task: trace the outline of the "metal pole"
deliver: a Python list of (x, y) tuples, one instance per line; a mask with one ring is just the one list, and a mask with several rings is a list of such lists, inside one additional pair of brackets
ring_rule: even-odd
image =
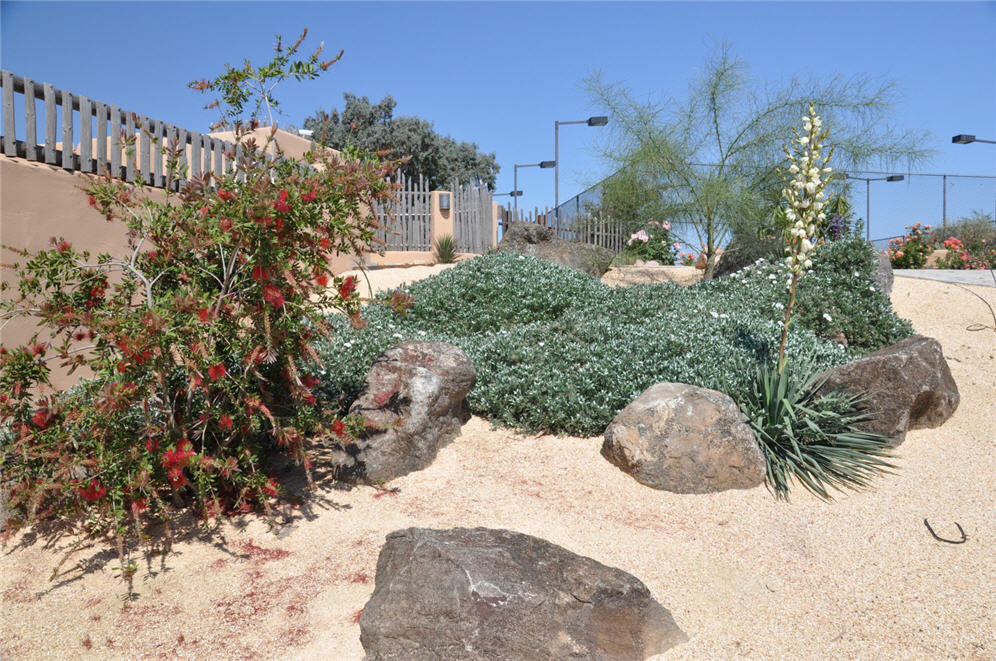
[(866, 240), (870, 241), (870, 179), (866, 179)]
[(942, 227), (946, 229), (946, 222), (947, 218), (946, 213), (946, 204), (947, 190), (946, 186), (947, 176), (945, 173), (942, 178), (943, 195), (942, 196), (943, 201), (942, 212)]
[(514, 165), (514, 176), (513, 191), (514, 209), (516, 217), (516, 220), (518, 220), (517, 207), (517, 197), (518, 197), (515, 193), (519, 190), (517, 184), (517, 173), (518, 165)]
[(555, 224), (556, 230), (559, 234), (559, 121), (555, 121), (555, 197)]

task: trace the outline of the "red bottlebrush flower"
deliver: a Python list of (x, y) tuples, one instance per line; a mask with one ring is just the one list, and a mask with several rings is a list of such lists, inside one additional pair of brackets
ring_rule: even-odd
[(233, 220), (224, 217), (219, 220), (219, 226), (223, 231), (227, 232), (231, 230), (233, 226)]
[(269, 269), (266, 268), (261, 265), (257, 264), (253, 268), (252, 276), (254, 280), (258, 282), (269, 279), (270, 275)]
[(193, 450), (189, 440), (182, 438), (173, 449), (169, 449), (163, 454), (162, 461), (163, 466), (171, 468), (181, 467), (187, 463), (196, 454)]
[(218, 197), (223, 200), (227, 202), (233, 201), (236, 199), (233, 193), (225, 189), (219, 189), (217, 193)]
[(231, 417), (227, 414), (222, 414), (219, 418), (218, 423), (220, 428), (228, 431), (232, 430), (233, 426), (233, 422)]
[(302, 382), (306, 387), (311, 388), (319, 384), (320, 380), (316, 377), (312, 375), (308, 375), (301, 378)]
[(187, 479), (181, 468), (174, 467), (167, 470), (167, 478), (171, 485), (176, 488), (183, 486), (187, 483)]
[(290, 207), (287, 203), (288, 196), (288, 192), (285, 190), (281, 190), (278, 196), (278, 200), (274, 202), (273, 206), (275, 210), (281, 213), (287, 213), (290, 211)]
[(301, 200), (306, 202), (310, 202), (314, 200), (316, 196), (317, 192), (313, 187), (309, 193), (301, 193), (300, 196)]
[(148, 508), (147, 500), (144, 498), (140, 498), (133, 501), (130, 506), (132, 514), (137, 517), (140, 513)]
[(117, 365), (117, 372), (122, 373), (126, 372), (130, 364), (126, 361), (120, 361)]
[(271, 477), (263, 486), (263, 490), (268, 496), (272, 497), (277, 495), (278, 489), (277, 485)]
[(69, 250), (71, 246), (67, 241), (63, 240), (58, 243), (56, 248), (58, 252), (63, 253)]
[(205, 217), (209, 215), (209, 207), (206, 205), (199, 208), (199, 212), (201, 216), (205, 216)]
[(45, 346), (41, 342), (36, 344), (31, 347), (31, 352), (33, 356), (39, 356), (45, 354)]
[(357, 282), (355, 276), (347, 276), (337, 290), (342, 298), (349, 298), (354, 293)]
[(227, 374), (227, 370), (224, 364), (218, 364), (208, 367), (208, 373), (209, 377), (212, 381), (216, 381), (222, 378)]
[(327, 250), (329, 249), (331, 244), (330, 240), (326, 238), (322, 238), (319, 243), (320, 243), (320, 245), (323, 250)]
[(345, 435), (346, 430), (346, 426), (344, 422), (340, 420), (336, 420), (333, 422), (332, 429), (333, 433), (341, 437)]
[(283, 307), (285, 300), (281, 291), (276, 285), (268, 284), (262, 286), (262, 295), (264, 300), (275, 307)]
[(324, 287), (328, 286), (329, 279), (326, 274), (320, 274), (315, 277), (315, 282), (320, 286)]
[(207, 308), (199, 309), (196, 311), (201, 322), (206, 322), (213, 316), (211, 310)]
[(81, 487), (77, 489), (77, 492), (81, 497), (90, 502), (95, 502), (106, 496), (106, 489), (96, 478), (92, 479), (87, 487)]
[(151, 438), (147, 438), (145, 442), (145, 446), (147, 451), (151, 453), (156, 452), (159, 448), (159, 443), (157, 439)]
[(46, 428), (51, 420), (52, 417), (50, 413), (47, 409), (42, 408), (37, 410), (36, 410), (32, 416), (32, 420), (37, 427), (42, 430)]
[(95, 196), (91, 195), (89, 197), (88, 195), (88, 200), (89, 206), (94, 207), (96, 206), (96, 200)]
[(279, 232), (283, 229), (284, 220), (280, 217), (276, 217), (278, 218), (273, 219), (273, 225), (275, 230)]

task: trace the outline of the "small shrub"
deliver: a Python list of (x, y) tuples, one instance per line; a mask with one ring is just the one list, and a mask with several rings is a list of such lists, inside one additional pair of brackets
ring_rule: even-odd
[(678, 246), (670, 232), (671, 226), (669, 222), (652, 221), (647, 222), (645, 227), (633, 233), (627, 241), (625, 251), (636, 259), (651, 260), (668, 265), (673, 264), (677, 254)]
[(434, 255), (436, 264), (450, 264), (456, 262), (457, 248), (454, 240), (451, 235), (445, 235), (438, 238), (434, 244)]
[(787, 363), (781, 372), (768, 365), (759, 366), (748, 388), (735, 394), (740, 406), (763, 450), (767, 465), (766, 483), (770, 491), (779, 499), (787, 499), (791, 482), (797, 482), (823, 500), (832, 500), (829, 490), (858, 489), (868, 486), (871, 477), (895, 467), (886, 461), (891, 454), (890, 438), (860, 430), (858, 426), (869, 417), (860, 411), (863, 399), (836, 393), (817, 398), (814, 394), (822, 383), (814, 379), (818, 372), (805, 362)]
[(933, 250), (929, 238), (928, 231), (932, 226), (916, 223), (911, 226), (905, 226), (909, 230), (903, 238), (891, 240), (887, 251), (893, 268), (902, 269), (922, 269)]

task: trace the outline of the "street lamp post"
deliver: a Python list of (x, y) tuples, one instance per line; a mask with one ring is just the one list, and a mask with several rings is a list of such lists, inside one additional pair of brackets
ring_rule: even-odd
[(517, 172), (519, 168), (532, 167), (538, 167), (543, 169), (554, 168), (556, 167), (556, 161), (541, 161), (541, 162), (530, 164), (516, 164), (513, 166), (514, 172), (513, 192), (519, 192), (519, 195), (512, 195), (514, 199), (514, 208), (517, 219), (517, 199), (521, 192), (518, 188), (517, 181)]
[(559, 125), (581, 124), (585, 124), (592, 127), (605, 126), (608, 122), (608, 116), (592, 116), (585, 120), (561, 121), (555, 121), (555, 164), (556, 162), (555, 171), (555, 224), (556, 230), (559, 234), (560, 227), (559, 210)]
[(859, 177), (844, 173), (844, 178), (847, 179), (861, 180), (866, 182), (866, 239), (870, 242), (870, 183), (873, 181), (885, 181), (892, 182), (904, 180), (904, 175), (891, 175), (884, 177), (871, 178)]
[(992, 144), (996, 144), (996, 141), (975, 138), (977, 136), (966, 134), (959, 134), (952, 137), (951, 141), (955, 144), (969, 144), (974, 142), (978, 142)]

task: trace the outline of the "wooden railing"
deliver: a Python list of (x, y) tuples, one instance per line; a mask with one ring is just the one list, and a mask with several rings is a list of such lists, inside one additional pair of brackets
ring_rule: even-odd
[(426, 181), (421, 176), (417, 181), (404, 175), (398, 170), (393, 181), (400, 187), (395, 191), (395, 200), (386, 204), (378, 204), (376, 208), (379, 222), (385, 227), (376, 234), (383, 243), (386, 250), (399, 251), (431, 251), (431, 194)]

